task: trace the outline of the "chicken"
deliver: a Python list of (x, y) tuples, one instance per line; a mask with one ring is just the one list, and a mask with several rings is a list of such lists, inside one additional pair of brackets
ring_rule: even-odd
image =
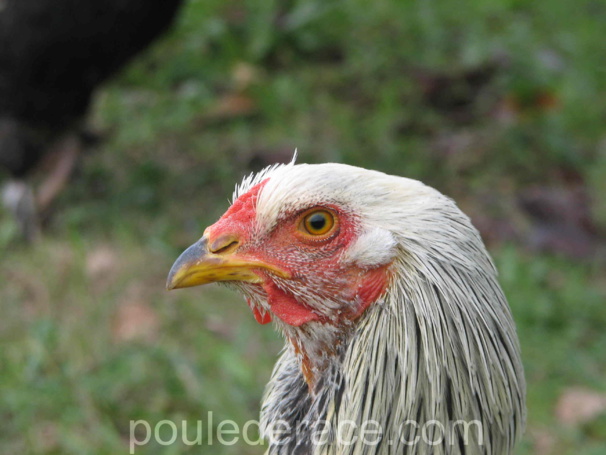
[(287, 341), (266, 389), (261, 411), (261, 430), (269, 442), (269, 455), (420, 454), (510, 454), (525, 425), (525, 382), (515, 326), (505, 297), (497, 281), (495, 268), (476, 230), (451, 199), (417, 181), (341, 164), (297, 165), (275, 165), (245, 179), (235, 190), (234, 201), (226, 213), (177, 259), (168, 276), (168, 290), (221, 281), (243, 293), (258, 323), (273, 322)]
[[(12, 179), (4, 193), (5, 204), (15, 213), (25, 236), (29, 238), (36, 237), (38, 211), (44, 211), (65, 184), (78, 155), (90, 136), (83, 131), (84, 118), (89, 106), (93, 91), (168, 28), (183, 0), (0, 0), (0, 170), (6, 170)], [(51, 155), (51, 170), (36, 195), (26, 183), (26, 179), (47, 155)]]

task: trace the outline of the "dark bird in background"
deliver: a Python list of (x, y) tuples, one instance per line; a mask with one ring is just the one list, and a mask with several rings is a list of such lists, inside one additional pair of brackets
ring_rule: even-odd
[[(113, 75), (170, 26), (183, 0), (0, 0), (0, 167), (7, 172), (10, 180), (5, 186), (3, 197), (5, 205), (15, 214), (25, 237), (32, 240), (38, 232), (38, 214), (44, 211), (65, 184), (78, 155), (88, 141), (83, 125), (93, 92), (99, 85)], [(50, 169), (45, 172), (44, 179), (35, 193), (25, 181), (33, 170), (41, 166), (43, 161)]]

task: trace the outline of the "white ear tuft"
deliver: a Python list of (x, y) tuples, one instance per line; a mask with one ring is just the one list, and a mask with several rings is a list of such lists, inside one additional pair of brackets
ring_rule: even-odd
[(356, 263), (358, 266), (376, 267), (387, 264), (395, 258), (396, 254), (396, 240), (390, 232), (382, 228), (374, 227), (362, 233), (348, 249), (344, 252), (343, 261)]

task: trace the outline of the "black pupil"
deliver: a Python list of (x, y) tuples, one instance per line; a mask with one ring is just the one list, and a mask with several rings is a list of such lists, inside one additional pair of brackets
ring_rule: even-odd
[(318, 230), (322, 230), (326, 225), (327, 221), (325, 216), (321, 214), (314, 214), (310, 217), (309, 222), (309, 224), (312, 229), (318, 231)]

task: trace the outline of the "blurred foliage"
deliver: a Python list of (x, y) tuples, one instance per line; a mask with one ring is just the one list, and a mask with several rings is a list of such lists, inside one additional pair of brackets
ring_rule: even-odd
[[(31, 250), (10, 243), (15, 230), (6, 219), (0, 220), (1, 276), (7, 277), (0, 292), (0, 451), (4, 453), (67, 454), (128, 453), (129, 420), (206, 421), (207, 412), (242, 423), (258, 416), (258, 403), (281, 342), (269, 327), (258, 327), (239, 297), (214, 288), (164, 293), (164, 280), (171, 263), (227, 207), (233, 186), (243, 174), (279, 159), (288, 160), (296, 147), (303, 162), (341, 161), (420, 179), (455, 197), (464, 207), (474, 207), (473, 195), (488, 188), (512, 193), (528, 184), (559, 184), (563, 175), (574, 174), (589, 194), (596, 223), (606, 226), (606, 64), (606, 47), (603, 43), (606, 4), (597, 0), (534, 2), (515, 0), (441, 1), (353, 0), (247, 1), (189, 0), (173, 32), (100, 93), (91, 121), (108, 139), (85, 158), (73, 184), (60, 200), (42, 243)], [(529, 386), (529, 429), (518, 454), (600, 454), (606, 452), (604, 418), (573, 428), (563, 426), (553, 413), (559, 396), (569, 386), (582, 386), (606, 392), (606, 320), (604, 262), (531, 253), (518, 245), (495, 244), (492, 250), (519, 329)], [(199, 446), (148, 444), (135, 452), (148, 454), (201, 453)], [(261, 447), (213, 445), (209, 454), (261, 454)]]

